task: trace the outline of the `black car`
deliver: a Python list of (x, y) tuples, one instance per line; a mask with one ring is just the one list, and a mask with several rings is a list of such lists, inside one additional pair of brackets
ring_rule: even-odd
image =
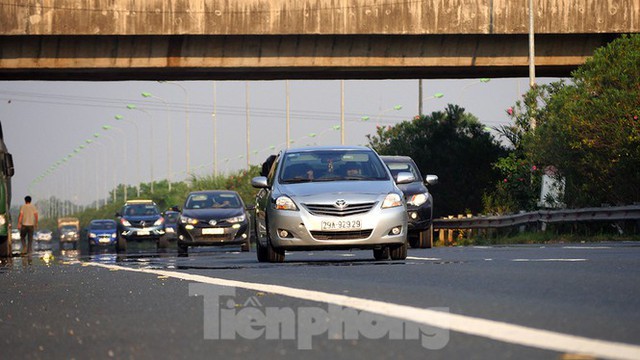
[(414, 175), (415, 181), (407, 184), (397, 184), (401, 191), (402, 189), (407, 204), (408, 218), (408, 236), (409, 244), (414, 248), (431, 248), (433, 245), (433, 226), (432, 222), (433, 214), (433, 199), (426, 186), (436, 184), (439, 178), (435, 175), (427, 175), (424, 179), (415, 163), (409, 156), (380, 156), (390, 170), (394, 178), (401, 172), (409, 172)]
[(185, 202), (178, 223), (178, 254), (187, 254), (189, 246), (212, 246), (241, 245), (241, 251), (249, 251), (251, 239), (248, 217), (243, 201), (237, 192), (225, 190), (212, 190), (191, 192)]
[(160, 212), (158, 207), (152, 200), (132, 200), (126, 202), (120, 212), (116, 213), (118, 232), (118, 238), (116, 247), (118, 251), (124, 251), (127, 247), (127, 242), (134, 241), (155, 241), (158, 247), (162, 246), (161, 239), (165, 233), (164, 222), (164, 218)]
[(179, 220), (180, 215), (179, 211), (174, 210), (170, 209), (165, 211), (164, 215), (165, 223), (165, 237), (169, 240), (175, 240), (177, 237), (177, 224)]

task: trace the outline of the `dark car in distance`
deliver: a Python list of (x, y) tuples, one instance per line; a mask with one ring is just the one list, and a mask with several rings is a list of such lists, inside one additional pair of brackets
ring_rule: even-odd
[(177, 226), (180, 216), (180, 212), (172, 208), (164, 212), (165, 228), (165, 238), (168, 240), (175, 240), (177, 237)]
[(95, 219), (90, 222), (86, 230), (89, 250), (92, 252), (99, 247), (104, 247), (115, 246), (117, 243), (117, 223), (111, 219)]
[(160, 241), (165, 233), (164, 218), (159, 210), (158, 206), (151, 200), (130, 200), (125, 203), (120, 212), (116, 213), (118, 233), (118, 238), (116, 248), (119, 251), (126, 251), (128, 242), (133, 241), (152, 241), (156, 242), (158, 248), (164, 244)]
[(237, 192), (228, 190), (208, 190), (191, 192), (185, 202), (178, 223), (178, 237), (177, 244), (179, 254), (184, 255), (188, 253), (188, 248), (192, 246), (215, 246), (240, 245), (242, 251), (249, 251), (251, 240), (248, 215), (243, 201)]
[(413, 174), (415, 181), (404, 184), (398, 184), (398, 186), (403, 192), (407, 206), (408, 218), (408, 235), (409, 245), (414, 248), (431, 248), (433, 245), (433, 198), (425, 185), (435, 185), (438, 181), (437, 175), (427, 175), (424, 179), (419, 169), (411, 157), (405, 156), (380, 156), (391, 172), (395, 179), (400, 172), (409, 172)]

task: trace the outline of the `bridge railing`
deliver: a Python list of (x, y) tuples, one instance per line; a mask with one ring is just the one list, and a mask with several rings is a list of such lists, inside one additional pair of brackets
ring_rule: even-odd
[(498, 216), (463, 216), (433, 219), (434, 228), (439, 234), (440, 241), (445, 243), (453, 241), (453, 233), (457, 231), (459, 236), (467, 236), (472, 233), (471, 229), (488, 230), (515, 227), (534, 226), (538, 229), (545, 231), (548, 224), (591, 222), (609, 222), (632, 221), (640, 221), (640, 205), (631, 205), (627, 206), (571, 209), (555, 210), (543, 210)]

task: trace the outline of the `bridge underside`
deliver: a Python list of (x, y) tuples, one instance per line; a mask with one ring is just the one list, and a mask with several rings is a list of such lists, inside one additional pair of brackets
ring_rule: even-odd
[[(528, 77), (528, 35), (494, 35), (336, 35), (182, 35), (162, 36), (0, 36), (0, 80), (85, 80), (89, 81), (132, 80), (260, 80), (283, 79), (418, 79), (501, 77)], [(536, 61), (536, 75), (540, 77), (565, 77), (592, 55), (595, 49), (608, 43), (620, 34), (542, 34), (535, 37)]]

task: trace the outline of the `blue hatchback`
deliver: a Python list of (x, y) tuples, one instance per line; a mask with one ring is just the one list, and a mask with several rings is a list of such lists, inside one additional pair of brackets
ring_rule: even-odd
[(87, 229), (87, 234), (89, 249), (91, 252), (97, 247), (112, 246), (116, 245), (117, 239), (117, 225), (115, 221), (111, 219), (99, 219), (91, 221)]

